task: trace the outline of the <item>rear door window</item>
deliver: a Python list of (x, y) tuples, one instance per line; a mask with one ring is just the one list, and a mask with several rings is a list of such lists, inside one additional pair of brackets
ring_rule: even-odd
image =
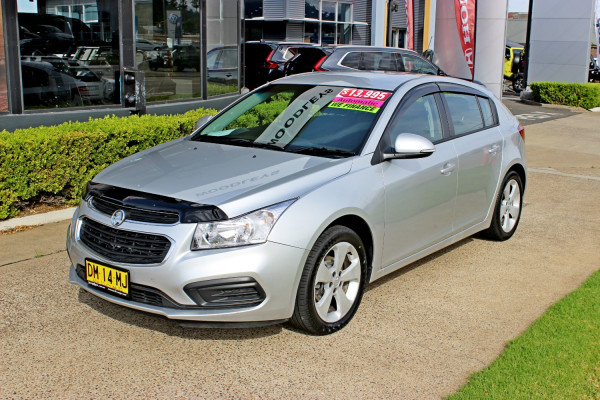
[(450, 121), (452, 122), (454, 129), (454, 135), (457, 136), (472, 132), (477, 130), (481, 130), (484, 126), (482, 117), (476, 96), (468, 94), (458, 93), (451, 93), (445, 92), (444, 95), (450, 114)]

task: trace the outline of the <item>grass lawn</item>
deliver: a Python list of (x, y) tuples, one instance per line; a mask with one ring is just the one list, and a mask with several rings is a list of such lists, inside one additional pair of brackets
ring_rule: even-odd
[(510, 342), (501, 356), (486, 368), (470, 377), (467, 384), (448, 400), (466, 399), (589, 399), (600, 400), (600, 270), (594, 274), (579, 288), (554, 305), (518, 338)]

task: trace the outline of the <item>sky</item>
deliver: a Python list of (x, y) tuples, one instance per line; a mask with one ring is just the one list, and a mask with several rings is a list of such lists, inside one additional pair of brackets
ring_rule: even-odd
[(508, 3), (508, 11), (511, 12), (528, 12), (529, 0), (509, 0)]

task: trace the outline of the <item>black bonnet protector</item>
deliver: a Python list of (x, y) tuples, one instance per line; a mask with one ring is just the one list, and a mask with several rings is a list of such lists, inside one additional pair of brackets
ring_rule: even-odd
[(108, 199), (119, 202), (126, 206), (144, 210), (160, 212), (175, 212), (179, 214), (179, 220), (183, 223), (194, 223), (220, 221), (228, 219), (228, 216), (218, 207), (211, 205), (205, 205), (158, 195), (146, 193), (142, 192), (99, 183), (89, 182), (87, 186), (85, 198), (86, 202), (91, 196)]

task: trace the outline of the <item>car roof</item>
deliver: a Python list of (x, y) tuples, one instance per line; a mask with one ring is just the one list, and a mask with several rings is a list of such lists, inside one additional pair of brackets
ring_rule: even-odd
[(277, 80), (276, 84), (301, 84), (364, 88), (379, 90), (393, 91), (407, 82), (415, 80), (421, 80), (425, 83), (450, 83), (469, 87), (491, 95), (487, 89), (479, 84), (457, 78), (445, 76), (437, 76), (425, 74), (418, 74), (406, 72), (372, 71), (353, 71), (349, 72), (318, 72), (306, 73), (288, 76)]
[(288, 84), (308, 84), (358, 87), (366, 87), (375, 89), (392, 91), (404, 83), (421, 77), (421, 75), (408, 73), (393, 73), (378, 71), (373, 72), (361, 71), (351, 72), (321, 72), (292, 75), (278, 80), (277, 83)]
[(329, 48), (334, 50), (353, 51), (363, 51), (396, 52), (409, 53), (416, 54), (421, 56), (418, 52), (408, 49), (404, 48), (388, 47), (380, 47), (364, 45), (331, 45), (329, 46), (321, 46), (324, 48)]

